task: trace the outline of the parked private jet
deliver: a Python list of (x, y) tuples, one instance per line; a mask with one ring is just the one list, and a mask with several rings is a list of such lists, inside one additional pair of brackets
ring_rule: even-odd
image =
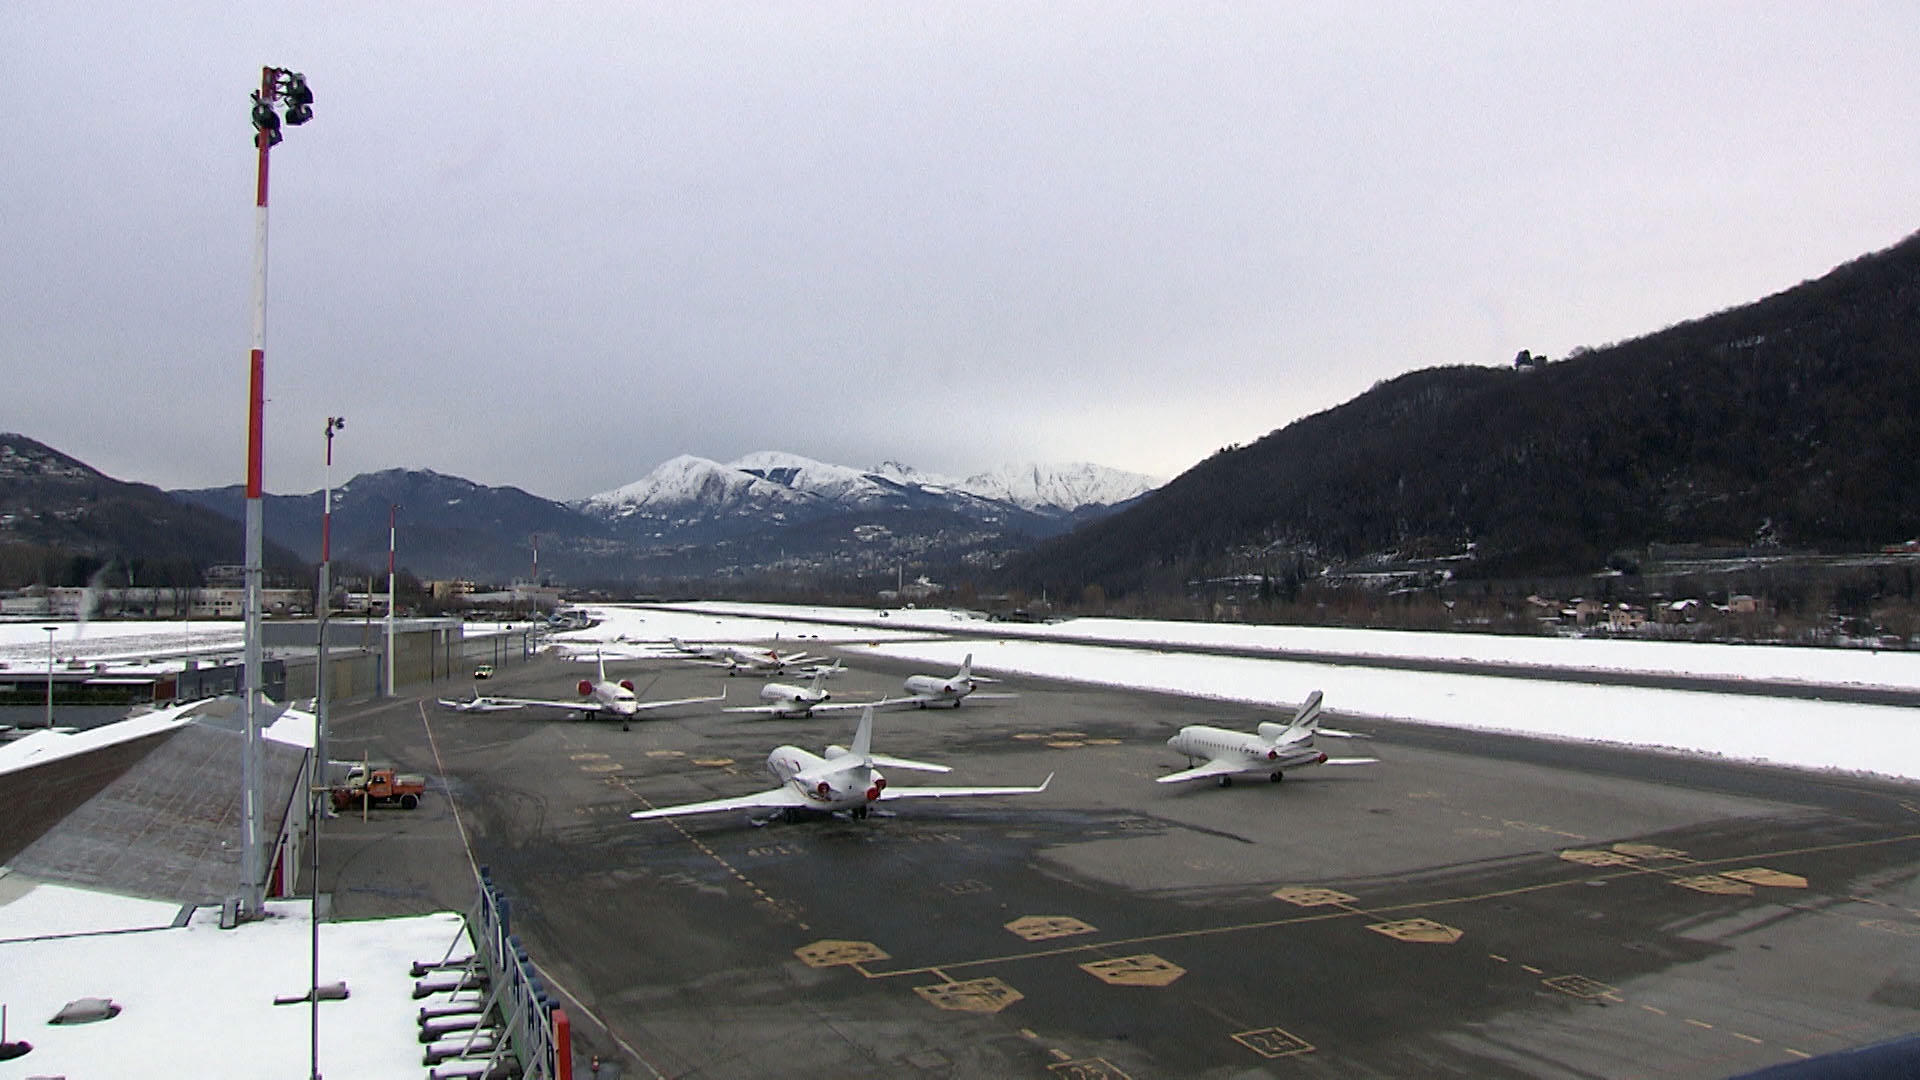
[(731, 643), (689, 644), (677, 638), (671, 638), (674, 649), (693, 662), (714, 664), (726, 667), (730, 676), (740, 671), (761, 672), (778, 674), (790, 667), (812, 658), (805, 652), (783, 654), (771, 649)]
[(1230, 786), (1233, 775), (1266, 774), (1274, 782), (1282, 781), (1285, 769), (1319, 765), (1348, 765), (1377, 763), (1377, 758), (1332, 758), (1313, 747), (1315, 734), (1336, 737), (1358, 737), (1352, 733), (1319, 727), (1323, 695), (1318, 689), (1311, 694), (1287, 724), (1264, 722), (1259, 725), (1256, 733), (1250, 734), (1204, 725), (1187, 725), (1167, 741), (1169, 747), (1187, 756), (1189, 768), (1156, 778), (1157, 782), (1168, 783), (1216, 777), (1220, 786)]
[(950, 772), (947, 766), (873, 754), (871, 747), (874, 718), (873, 706), (864, 706), (851, 747), (829, 746), (821, 757), (787, 744), (773, 749), (767, 760), (767, 768), (781, 785), (765, 792), (632, 812), (629, 817), (638, 820), (734, 810), (773, 809), (791, 817), (805, 811), (828, 812), (847, 809), (854, 818), (866, 818), (872, 803), (901, 799), (1035, 794), (1046, 790), (1053, 777), (1052, 773), (1037, 787), (977, 787), (891, 786), (874, 766), (936, 772)]
[(725, 687), (719, 695), (660, 701), (639, 702), (630, 680), (612, 681), (607, 677), (603, 657), (597, 660), (598, 676), (596, 680), (581, 679), (578, 684), (580, 700), (564, 701), (493, 696), (475, 698), (467, 702), (441, 700), (442, 706), (462, 712), (487, 712), (529, 707), (548, 707), (597, 716), (615, 717), (621, 720), (623, 730), (630, 730), (630, 722), (641, 712), (676, 706), (721, 701), (726, 697)]
[(971, 672), (971, 654), (969, 653), (956, 673), (949, 677), (926, 675), (912, 675), (903, 682), (907, 697), (886, 699), (876, 704), (883, 706), (916, 706), (922, 708), (943, 704), (957, 709), (965, 697), (975, 696), (979, 699), (1017, 697), (1009, 693), (996, 693), (976, 694), (978, 684), (997, 681), (989, 678), (973, 676)]
[(761, 705), (724, 708), (726, 713), (763, 714), (778, 718), (803, 718), (818, 713), (852, 711), (866, 707), (861, 703), (825, 704), (832, 695), (821, 686), (830, 673), (825, 669), (817, 667), (811, 682), (804, 686), (774, 682), (766, 683), (760, 692)]

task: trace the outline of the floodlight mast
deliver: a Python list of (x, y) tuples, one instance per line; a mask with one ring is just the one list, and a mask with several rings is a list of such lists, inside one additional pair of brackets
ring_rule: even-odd
[(244, 715), (241, 915), (250, 920), (264, 915), (263, 833), (263, 801), (259, 786), (259, 704), (263, 691), (261, 671), (261, 602), (263, 567), (263, 432), (269, 149), (283, 139), (277, 105), (284, 101), (288, 124), (299, 125), (311, 118), (312, 95), (302, 75), (279, 68), (263, 67), (260, 89), (252, 94), (251, 114), (257, 158), (253, 298), (249, 378), (245, 524), (245, 629), (243, 663), (243, 711)]

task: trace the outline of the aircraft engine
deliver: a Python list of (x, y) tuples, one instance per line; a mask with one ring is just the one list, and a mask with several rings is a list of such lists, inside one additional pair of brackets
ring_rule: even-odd
[(1276, 760), (1279, 756), (1277, 749), (1269, 749), (1266, 757), (1270, 760)]
[(870, 802), (879, 800), (881, 791), (880, 786), (876, 785), (869, 787), (865, 793), (866, 800)]
[(620, 680), (619, 685), (630, 692), (633, 692), (635, 688), (631, 680)]
[(829, 782), (822, 780), (817, 784), (816, 789), (817, 793), (822, 797), (828, 796), (831, 792), (832, 788)]
[(886, 786), (887, 782), (884, 777), (875, 777), (873, 786), (876, 791), (883, 790)]
[(1317, 755), (1316, 763), (1323, 764), (1328, 761), (1328, 754), (1322, 752)]
[(593, 687), (592, 681), (587, 680), (581, 680), (577, 687), (579, 695), (583, 697), (591, 695)]

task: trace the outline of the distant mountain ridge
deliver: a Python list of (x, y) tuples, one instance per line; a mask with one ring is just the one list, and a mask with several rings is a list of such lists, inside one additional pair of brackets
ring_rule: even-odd
[(891, 461), (874, 470), (861, 470), (776, 451), (760, 451), (725, 464), (689, 455), (675, 456), (636, 482), (579, 501), (578, 507), (611, 519), (643, 515), (708, 514), (749, 509), (775, 516), (886, 503), (989, 513), (1021, 511), (1046, 519), (1071, 518), (1076, 512), (1119, 505), (1158, 486), (1152, 477), (1084, 463), (1007, 465), (960, 481), (924, 473)]
[[(154, 486), (120, 481), (23, 434), (0, 433), (0, 584), (83, 585), (104, 569), (113, 583), (177, 588), (195, 584), (207, 566), (244, 562), (244, 531), (238, 521), (174, 499)], [(275, 576), (303, 576), (295, 554), (270, 543), (263, 552), (264, 566)]]
[[(574, 582), (617, 582), (761, 573), (778, 564), (797, 571), (900, 565), (907, 557), (961, 560), (973, 551), (1008, 551), (1108, 510), (1105, 504), (1084, 503), (1065, 509), (1037, 500), (1032, 507), (961, 490), (961, 483), (914, 481), (912, 470), (896, 467), (897, 476), (835, 465), (784, 452), (760, 451), (726, 465), (690, 455), (676, 456), (633, 483), (573, 503), (546, 499), (512, 487), (490, 487), (428, 470), (391, 469), (357, 476), (335, 488), (333, 547), (335, 559), (384, 566), (389, 506), (398, 505), (400, 562), (420, 576), (504, 582), (531, 577), (533, 538), (538, 535), (542, 575)], [(318, 560), (321, 492), (266, 498), (267, 533), (309, 560)], [(1059, 466), (1064, 491), (1133, 496), (1152, 487), (1151, 478), (1093, 466)], [(236, 486), (175, 492), (181, 498), (238, 520), (244, 513), (243, 490)], [(1057, 467), (1030, 465), (1007, 470), (1035, 477), (1035, 493)]]
[(1525, 353), (1510, 367), (1447, 367), (1408, 372), (1342, 405), (1290, 424), (1245, 447), (1229, 447), (1119, 512), (1023, 553), (1009, 564), (1002, 582), (1069, 598), (1096, 584), (1109, 598), (1142, 588), (1174, 592), (1203, 577), (1257, 575), (1281, 588), (1331, 567), (1386, 568), (1424, 559), (1449, 559), (1448, 571), (1470, 577), (1592, 573), (1657, 543), (1868, 551), (1919, 536), (1920, 532), (1920, 234), (1779, 294), (1637, 339), (1547, 362)]

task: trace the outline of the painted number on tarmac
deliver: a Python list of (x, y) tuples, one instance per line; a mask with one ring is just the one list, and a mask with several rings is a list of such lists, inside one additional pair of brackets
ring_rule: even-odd
[(1095, 932), (1094, 927), (1076, 918), (1064, 916), (1027, 916), (1004, 924), (1006, 929), (1028, 941), (1036, 941)]
[(1153, 954), (1140, 955), (1080, 964), (1081, 968), (1102, 981), (1112, 985), (1157, 987), (1169, 985), (1184, 975), (1186, 970)]
[(1542, 979), (1543, 983), (1551, 988), (1574, 997), (1585, 999), (1595, 999), (1613, 996), (1617, 996), (1617, 988), (1587, 977), (1578, 975), (1563, 975)]
[(1233, 1039), (1265, 1058), (1276, 1058), (1311, 1052), (1314, 1046), (1276, 1026), (1233, 1034)]
[(1023, 995), (998, 978), (990, 977), (971, 981), (943, 983), (913, 988), (925, 999), (943, 1010), (985, 1013), (995, 1013), (1023, 999)]
[(1457, 942), (1464, 935), (1461, 930), (1423, 918), (1416, 918), (1391, 922), (1371, 924), (1366, 928), (1403, 942), (1450, 944)]
[(1303, 907), (1310, 907), (1356, 903), (1356, 897), (1332, 889), (1309, 887), (1284, 887), (1273, 892), (1272, 897)]
[(889, 955), (871, 942), (838, 940), (822, 940), (795, 950), (796, 956), (810, 967), (819, 968), (857, 964), (890, 959)]

